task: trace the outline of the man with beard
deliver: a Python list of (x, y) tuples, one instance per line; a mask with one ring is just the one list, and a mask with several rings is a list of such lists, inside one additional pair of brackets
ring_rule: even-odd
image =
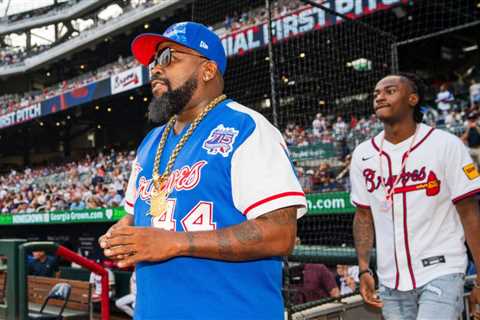
[(106, 256), (117, 260), (119, 267), (136, 266), (138, 286), (135, 319), (283, 319), (284, 311), (281, 290), (281, 257), (290, 253), (294, 245), (296, 234), (296, 219), (305, 213), (306, 199), (294, 172), (281, 134), (263, 116), (223, 95), (223, 78), (226, 68), (226, 56), (219, 37), (204, 26), (193, 22), (172, 24), (163, 34), (142, 34), (132, 42), (132, 51), (138, 62), (151, 67), (153, 100), (149, 108), (149, 118), (155, 122), (168, 120), (167, 124), (152, 130), (138, 148), (125, 199), (125, 210), (130, 213), (98, 240)]

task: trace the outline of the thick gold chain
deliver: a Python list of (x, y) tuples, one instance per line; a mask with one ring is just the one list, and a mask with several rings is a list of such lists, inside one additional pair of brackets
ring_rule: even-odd
[(165, 170), (161, 176), (159, 176), (159, 167), (160, 159), (164, 149), (166, 142), (168, 136), (170, 131), (174, 125), (176, 121), (176, 116), (173, 116), (168, 122), (165, 128), (160, 141), (156, 154), (154, 162), (153, 175), (153, 180), (155, 188), (159, 191), (163, 182), (169, 177), (172, 168), (179, 153), (196, 128), (206, 115), (211, 110), (219, 103), (226, 99), (226, 95), (222, 94), (214, 99), (206, 106), (198, 117), (194, 120), (189, 128), (177, 144), (170, 157)]

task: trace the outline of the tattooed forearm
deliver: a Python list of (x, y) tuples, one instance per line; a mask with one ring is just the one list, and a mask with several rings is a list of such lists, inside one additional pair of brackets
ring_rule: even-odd
[(187, 232), (186, 235), (188, 242), (188, 255), (192, 256), (195, 254), (196, 250), (195, 237), (195, 233), (193, 232)]
[(296, 233), (296, 207), (290, 207), (271, 212), (253, 220), (249, 220), (239, 224), (213, 231), (195, 232), (187, 232), (181, 236), (184, 240), (179, 244), (181, 255), (186, 255), (199, 257), (232, 261), (239, 261), (262, 258), (266, 257), (288, 255), (291, 251), (294, 244)]
[(373, 218), (370, 210), (366, 209), (357, 209), (354, 219), (353, 226), (353, 233), (356, 251), (358, 257), (360, 270), (369, 267), (371, 249), (373, 248), (374, 238), (374, 233)]
[(233, 233), (235, 237), (241, 244), (248, 245), (253, 245), (258, 243), (263, 240), (262, 230), (257, 226), (257, 221), (253, 220), (254, 221), (249, 221), (245, 223), (240, 224), (232, 228)]
[(218, 248), (219, 254), (222, 259), (227, 259), (232, 253), (232, 247), (231, 242), (227, 233), (229, 233), (224, 231), (226, 230), (219, 230), (217, 235), (218, 239)]

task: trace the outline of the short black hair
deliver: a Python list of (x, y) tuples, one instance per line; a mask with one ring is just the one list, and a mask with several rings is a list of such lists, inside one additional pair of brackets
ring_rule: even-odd
[(424, 81), (419, 77), (416, 74), (412, 73), (401, 72), (393, 75), (398, 76), (404, 79), (408, 82), (411, 87), (413, 92), (418, 96), (418, 101), (414, 109), (414, 122), (418, 123), (422, 122), (423, 118), (423, 114), (421, 110), (421, 107), (424, 101), (425, 97), (425, 93), (426, 87)]

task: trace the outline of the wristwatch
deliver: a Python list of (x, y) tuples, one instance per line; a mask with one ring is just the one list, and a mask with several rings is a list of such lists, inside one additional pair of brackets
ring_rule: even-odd
[(372, 276), (374, 276), (373, 271), (369, 268), (366, 269), (361, 271), (360, 271), (358, 275), (359, 279), (360, 279), (363, 274), (367, 273), (371, 275)]

